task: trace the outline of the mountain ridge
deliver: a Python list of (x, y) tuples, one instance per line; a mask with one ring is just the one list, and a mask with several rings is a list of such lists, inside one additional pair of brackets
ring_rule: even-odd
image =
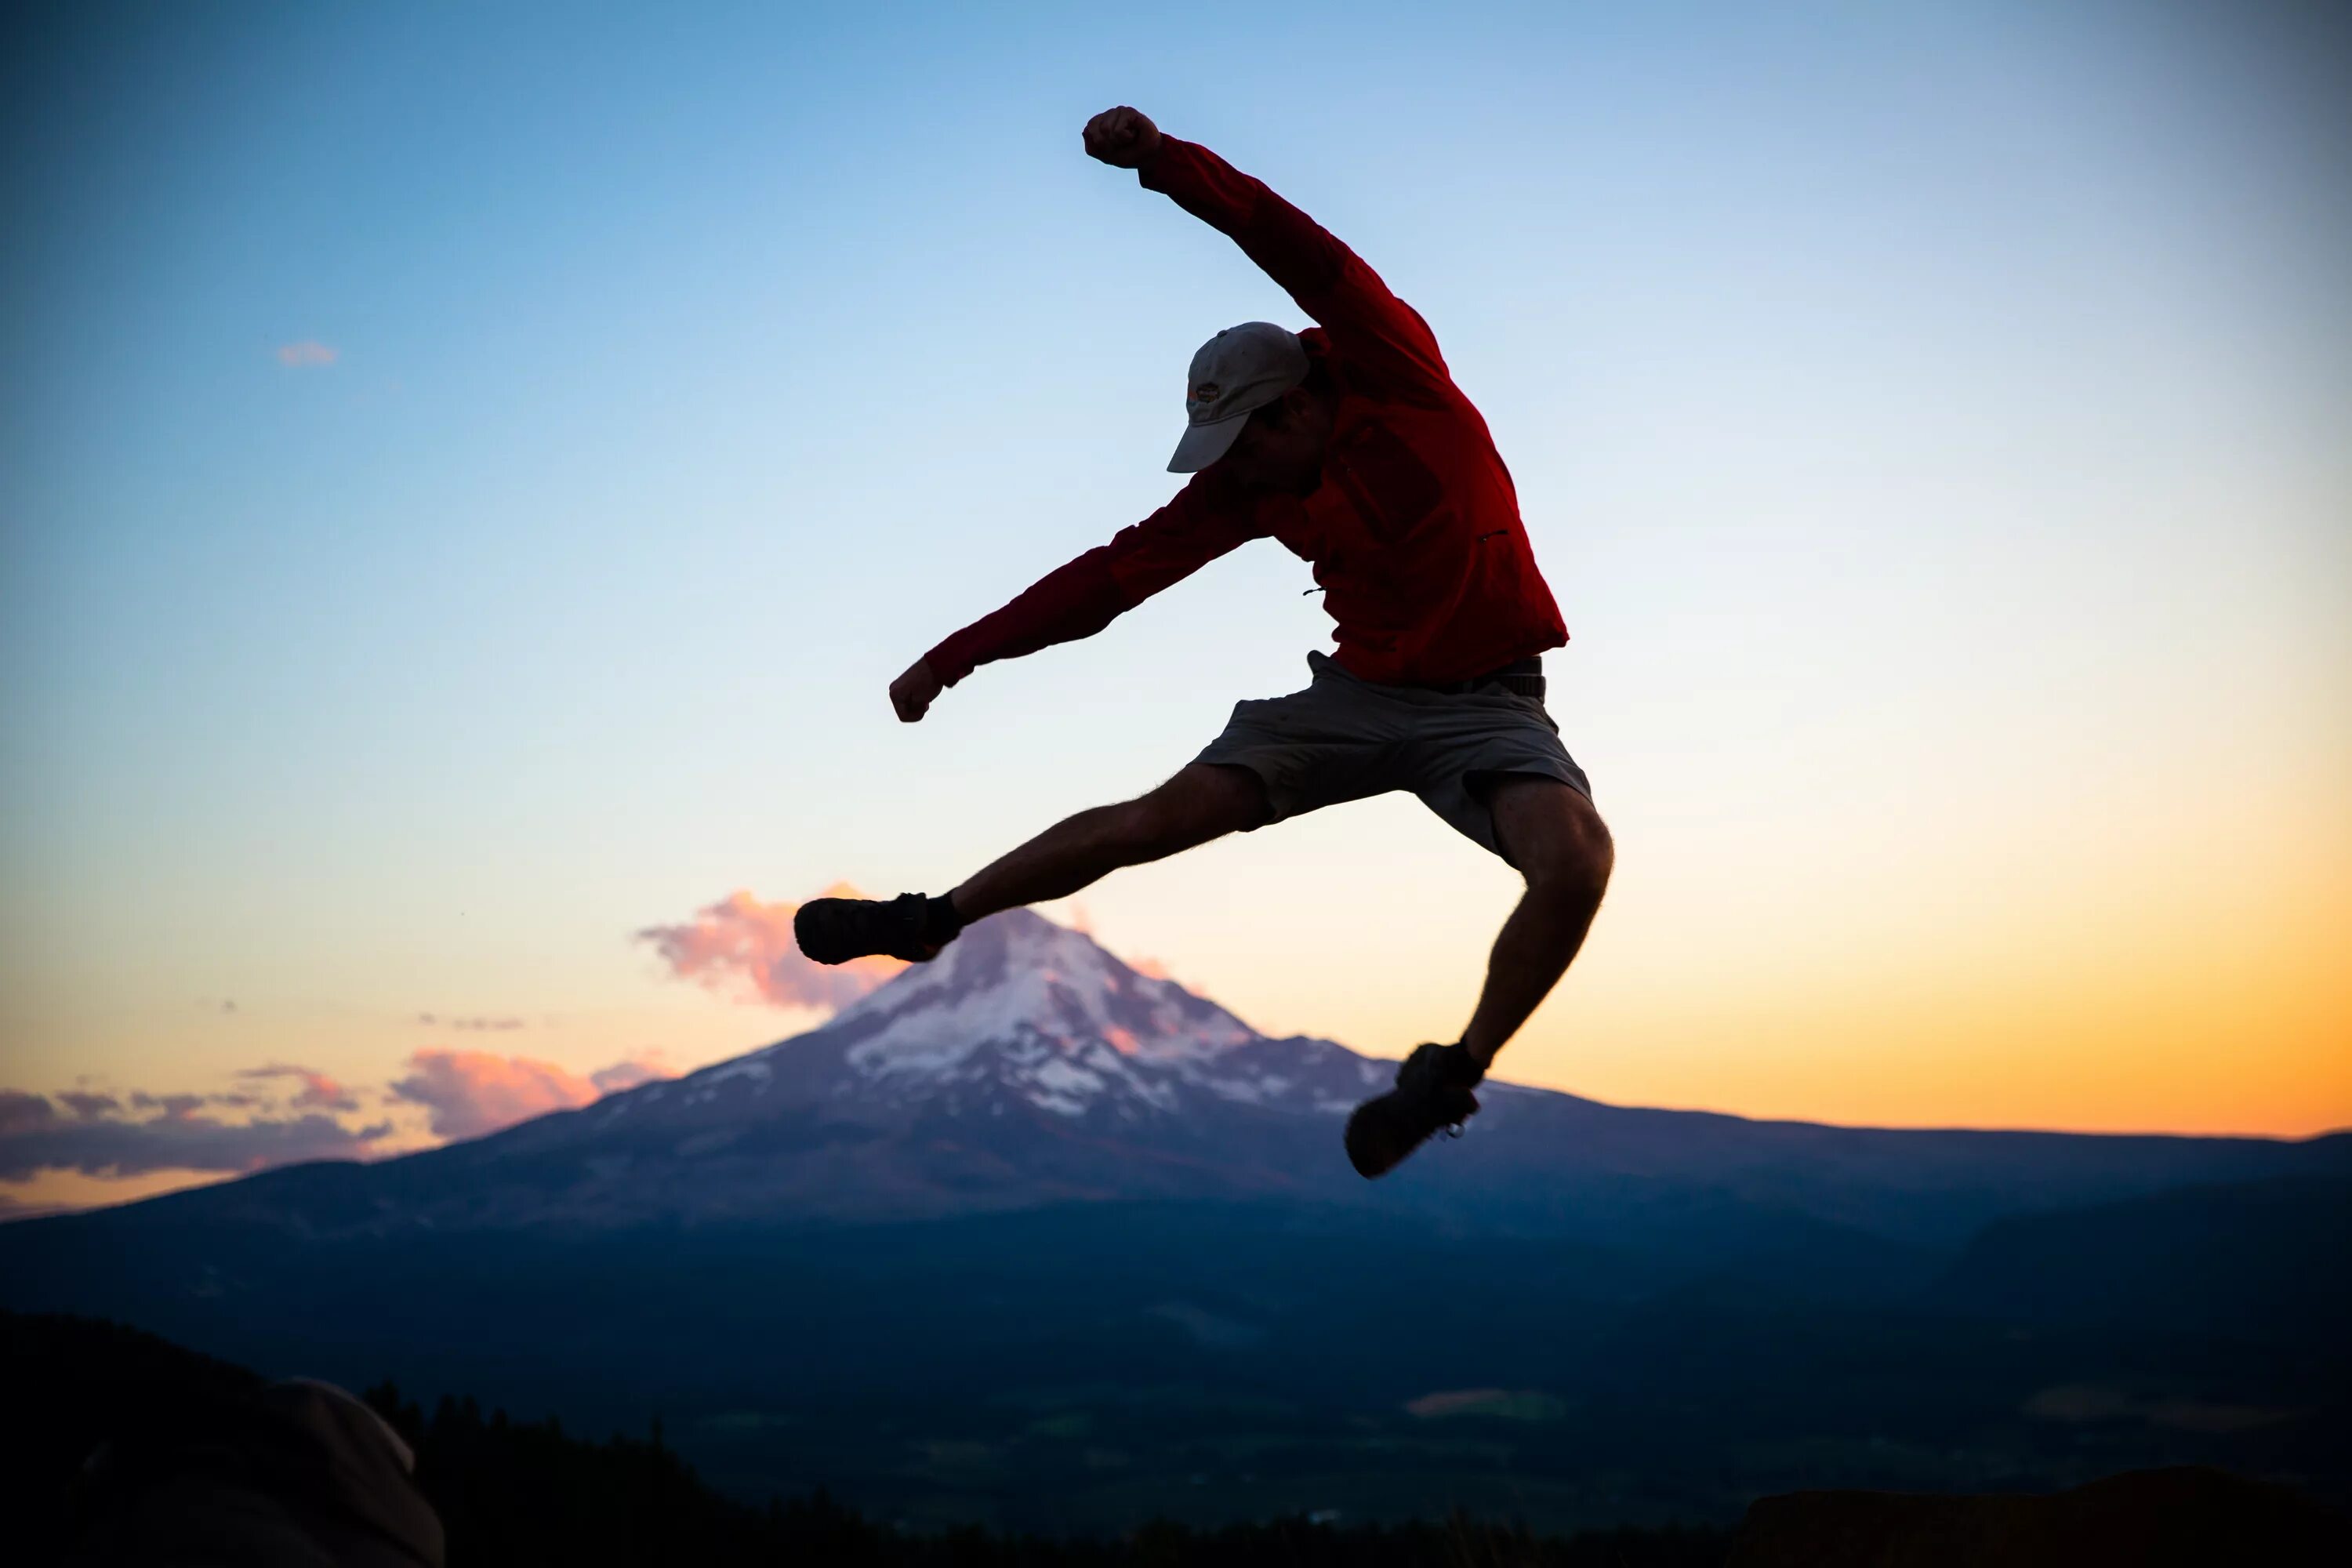
[[(1129, 966), (1088, 936), (1021, 910), (976, 922), (932, 964), (910, 968), (821, 1026), (735, 1058), (469, 1141), (378, 1163), (295, 1165), (108, 1212), (212, 1217), (323, 1237), (419, 1229), (611, 1228), (646, 1225), (885, 1223), (1081, 1202), (1193, 1200), (1375, 1209), (1456, 1230), (1534, 1235), (1700, 1253), (1837, 1227), (1905, 1246), (1951, 1247), (1997, 1215), (2136, 1197), (2197, 1183), (2352, 1173), (2352, 1134), (2302, 1141), (1992, 1131), (1853, 1128), (1613, 1105), (1492, 1079), (1464, 1140), (1432, 1147), (1381, 1184), (1360, 1183), (1339, 1157), (1341, 1115), (1388, 1081), (1394, 1065), (1310, 1036), (1266, 1037), (1209, 998)], [(7, 1226), (74, 1224), (69, 1215)]]

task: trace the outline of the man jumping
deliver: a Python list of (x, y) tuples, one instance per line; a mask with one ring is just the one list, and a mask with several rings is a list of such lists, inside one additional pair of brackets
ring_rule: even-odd
[(1319, 325), (1297, 333), (1264, 321), (1222, 330), (1192, 357), (1186, 385), (1187, 426), (1168, 469), (1195, 475), (1168, 504), (938, 645), (890, 685), (896, 713), (909, 723), (977, 666), (1085, 637), (1244, 542), (1270, 535), (1311, 564), (1334, 626), (1335, 654), (1309, 653), (1310, 687), (1285, 697), (1238, 703), (1224, 731), (1174, 777), (1138, 799), (1078, 813), (1022, 845), (942, 896), (811, 900), (795, 914), (795, 937), (807, 957), (829, 964), (877, 953), (927, 962), (968, 923), (1001, 910), (1071, 895), (1112, 871), (1341, 802), (1403, 789), (1524, 876), (1527, 889), (1496, 941), (1475, 1015), (1456, 1044), (1421, 1044), (1401, 1066), (1393, 1089), (1357, 1108), (1344, 1134), (1350, 1163), (1367, 1178), (1385, 1173), (1439, 1129), (1455, 1129), (1478, 1108), (1473, 1089), (1580, 950), (1613, 865), (1612, 842), (1546, 709), (1539, 655), (1568, 639), (1519, 517), (1514, 485), (1480, 414), (1454, 383), (1430, 328), (1353, 252), (1297, 209), (1201, 146), (1166, 136), (1132, 107), (1098, 113), (1084, 127), (1084, 149), (1225, 233)]

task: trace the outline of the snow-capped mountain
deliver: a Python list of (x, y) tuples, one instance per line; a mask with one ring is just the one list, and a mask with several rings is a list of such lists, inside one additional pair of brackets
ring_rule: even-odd
[(926, 1217), (1099, 1197), (1239, 1197), (1344, 1193), (1355, 1182), (1339, 1151), (1344, 1112), (1391, 1081), (1395, 1067), (1321, 1039), (1266, 1037), (1212, 1001), (1125, 964), (1087, 936), (1020, 910), (975, 923), (934, 963), (908, 969), (820, 1027), (675, 1080), (655, 1082), (471, 1142), (372, 1166), (310, 1167), (241, 1182), (212, 1201), (281, 1224), (286, 1198), (301, 1194), (299, 1226), (314, 1233), (552, 1224), (602, 1228), (647, 1223), (824, 1222)]
[(848, 1114), (875, 1108), (1001, 1116), (1021, 1106), (1074, 1122), (1099, 1121), (1131, 1123), (1182, 1114), (1204, 1100), (1307, 1114), (1344, 1113), (1394, 1070), (1324, 1040), (1267, 1038), (1220, 1006), (1171, 981), (1140, 973), (1083, 934), (1022, 910), (977, 923), (930, 964), (909, 969), (816, 1030), (670, 1083), (651, 1085), (607, 1102), (590, 1118), (600, 1126), (669, 1114), (669, 1108), (811, 1100)]

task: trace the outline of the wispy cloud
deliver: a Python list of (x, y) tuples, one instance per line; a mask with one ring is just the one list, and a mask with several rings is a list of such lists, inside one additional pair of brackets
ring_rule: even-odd
[(601, 1093), (611, 1094), (676, 1075), (664, 1061), (664, 1053), (656, 1049), (641, 1053), (637, 1056), (598, 1070), (590, 1075), (590, 1080)]
[[(784, 1007), (839, 1009), (866, 994), (907, 967), (901, 961), (876, 955), (829, 968), (802, 955), (791, 928), (796, 902), (763, 903), (747, 890), (739, 890), (698, 911), (690, 922), (641, 929), (635, 939), (651, 943), (677, 975), (740, 1000)], [(819, 896), (862, 897), (847, 884), (837, 884)]]
[(362, 1156), (394, 1131), (389, 1121), (353, 1130), (321, 1113), (229, 1122), (201, 1113), (203, 1096), (131, 1094), (131, 1106), (161, 1112), (145, 1118), (129, 1117), (112, 1095), (60, 1095), (64, 1109), (44, 1095), (0, 1089), (0, 1180), (22, 1181), (44, 1170), (73, 1170), (95, 1177), (120, 1177), (163, 1170), (241, 1173), (299, 1161)]
[[(351, 1111), (360, 1108), (355, 1095), (325, 1073), (291, 1064), (275, 1063), (240, 1070), (236, 1077), (248, 1080), (292, 1079), (301, 1085), (290, 1101), (296, 1109)], [(226, 1100), (241, 1100), (246, 1097), (223, 1097)]]
[(317, 368), (332, 364), (339, 358), (339, 351), (315, 340), (306, 339), (282, 344), (276, 351), (276, 356), (281, 364), (289, 368)]
[(479, 1136), (547, 1112), (585, 1106), (608, 1092), (668, 1075), (649, 1054), (583, 1076), (551, 1062), (480, 1051), (433, 1048), (415, 1052), (408, 1060), (408, 1074), (389, 1086), (394, 1098), (426, 1108), (431, 1132), (452, 1140)]
[(430, 1012), (419, 1012), (415, 1022), (424, 1026), (469, 1032), (500, 1032), (519, 1030), (526, 1026), (525, 1019), (514, 1016), (491, 1016), (444, 1017)]

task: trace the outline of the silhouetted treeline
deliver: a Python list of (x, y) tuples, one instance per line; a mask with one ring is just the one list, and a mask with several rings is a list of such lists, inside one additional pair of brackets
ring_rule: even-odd
[(1118, 1541), (1070, 1541), (1004, 1534), (974, 1527), (933, 1535), (905, 1533), (869, 1520), (823, 1493), (753, 1507), (709, 1489), (654, 1427), (648, 1437), (584, 1441), (564, 1432), (559, 1422), (519, 1423), (467, 1399), (443, 1399), (429, 1416), (390, 1384), (369, 1390), (365, 1397), (417, 1450), (417, 1480), (440, 1513), (448, 1534), (450, 1568), (546, 1561), (584, 1565), (655, 1563), (886, 1565), (889, 1568), (1169, 1568), (1209, 1565), (1356, 1568), (1712, 1568), (1722, 1562), (1729, 1537), (1717, 1531), (1599, 1531), (1559, 1540), (1457, 1517), (1442, 1523), (1344, 1527), (1291, 1520), (1205, 1531), (1154, 1522)]

